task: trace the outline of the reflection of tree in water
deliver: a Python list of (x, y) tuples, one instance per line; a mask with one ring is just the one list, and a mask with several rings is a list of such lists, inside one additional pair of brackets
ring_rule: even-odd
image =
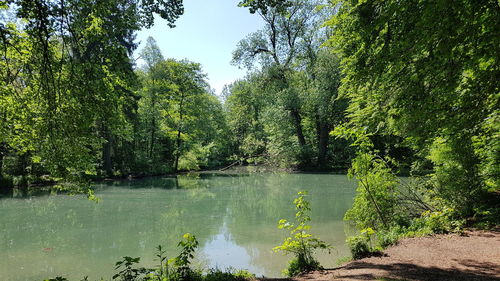
[[(153, 265), (154, 249), (159, 243), (165, 246), (171, 258), (178, 254), (177, 243), (184, 232), (196, 233), (200, 237), (208, 237), (214, 234), (222, 223), (223, 212), (226, 208), (221, 201), (213, 200), (214, 196), (202, 181), (196, 184), (196, 179), (188, 178), (179, 178), (179, 188), (166, 192), (162, 191), (164, 185), (175, 181), (158, 179), (147, 181), (144, 186), (139, 185), (140, 181), (124, 182), (125, 186), (112, 184), (98, 194), (101, 200), (98, 204), (89, 201), (81, 197), (53, 196), (28, 200), (18, 200), (18, 207), (11, 205), (16, 203), (12, 199), (0, 201), (0, 204), (10, 205), (2, 209), (2, 220), (0, 220), (0, 248), (2, 263), (0, 271), (15, 276), (15, 271), (22, 271), (20, 266), (38, 268), (39, 275), (32, 278), (43, 279), (53, 275), (52, 268), (72, 268), (78, 263), (78, 270), (65, 270), (64, 274), (69, 277), (80, 278), (88, 273), (93, 278), (100, 278), (94, 274), (106, 274), (102, 277), (110, 277), (115, 262), (123, 256), (142, 256), (141, 260), (146, 264)], [(217, 216), (206, 216), (199, 214), (221, 214)], [(71, 275), (73, 271), (78, 271), (78, 275)]]
[[(69, 279), (76, 279), (88, 274), (91, 280), (110, 276), (115, 262), (123, 256), (141, 256), (141, 262), (145, 265), (154, 265), (154, 249), (159, 244), (164, 245), (169, 257), (177, 256), (178, 250), (176, 246), (182, 234), (188, 232), (195, 234), (200, 242), (200, 249), (215, 239), (225, 224), (232, 244), (243, 247), (250, 256), (250, 263), (257, 268), (270, 268), (275, 272), (285, 266), (287, 258), (271, 252), (271, 248), (281, 243), (285, 234), (276, 228), (279, 218), (292, 218), (294, 212), (292, 202), (298, 190), (309, 189), (313, 212), (313, 231), (323, 239), (332, 242), (331, 234), (342, 230), (341, 223), (330, 218), (341, 219), (352, 199), (354, 189), (350, 187), (336, 187), (336, 182), (341, 186), (346, 184), (343, 176), (298, 174), (254, 174), (250, 176), (179, 176), (175, 178), (149, 178), (141, 185), (142, 180), (124, 181), (108, 184), (96, 194), (102, 199), (98, 205), (81, 197), (55, 196), (40, 197), (32, 199), (8, 199), (0, 200), (2, 215), (0, 222), (0, 270), (4, 276), (22, 279), (42, 279), (53, 276), (58, 267)], [(78, 263), (78, 269), (73, 268)]]
[[(252, 261), (255, 266), (267, 268), (284, 268), (287, 258), (272, 252), (271, 248), (281, 243), (286, 234), (277, 229), (277, 221), (281, 218), (294, 218), (293, 199), (299, 190), (309, 190), (311, 194), (308, 198), (312, 205), (312, 232), (333, 245), (339, 245), (339, 249), (333, 252), (335, 256), (340, 255), (346, 250), (344, 246), (345, 237), (342, 218), (352, 202), (354, 191), (352, 184), (347, 182), (346, 176), (298, 174), (266, 174), (260, 176), (252, 177), (252, 182), (245, 182), (241, 184), (244, 188), (239, 189), (238, 193), (231, 194), (235, 197), (230, 202), (228, 208), (231, 214), (227, 221), (228, 227), (236, 244), (246, 247), (249, 252), (253, 249), (258, 249)], [(275, 270), (272, 274), (276, 274)]]

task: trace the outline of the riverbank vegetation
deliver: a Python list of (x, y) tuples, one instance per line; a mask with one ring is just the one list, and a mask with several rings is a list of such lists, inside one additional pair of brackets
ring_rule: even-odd
[(278, 228), (288, 230), (290, 231), (290, 236), (285, 239), (282, 244), (273, 248), (273, 251), (278, 252), (282, 252), (285, 254), (291, 254), (295, 256), (289, 263), (288, 268), (284, 270), (285, 275), (292, 277), (305, 272), (322, 269), (321, 265), (314, 256), (314, 252), (318, 249), (326, 250), (330, 250), (331, 246), (310, 233), (311, 226), (308, 224), (311, 219), (309, 213), (311, 211), (310, 202), (304, 197), (307, 196), (307, 191), (300, 191), (297, 198), (293, 201), (296, 211), (295, 218), (295, 222), (291, 222), (284, 219), (279, 220)]
[(164, 58), (152, 37), (139, 53), (144, 65), (136, 65), (133, 54), (137, 47), (135, 32), (152, 25), (157, 13), (172, 26), (183, 11), (182, 1), (85, 0), (43, 1), (1, 1), (0, 44), (0, 188), (55, 183), (62, 189), (105, 177), (155, 175), (241, 164), (261, 164), (305, 170), (347, 170), (358, 183), (356, 199), (345, 218), (356, 225), (362, 236), (349, 239), (355, 257), (365, 256), (395, 242), (401, 237), (453, 231), (469, 225), (488, 227), (498, 225), (500, 216), (500, 84), (500, 7), (497, 1), (486, 0), (434, 1), (322, 1), (318, 0), (244, 1), (240, 3), (265, 21), (263, 28), (246, 36), (235, 47), (233, 63), (248, 69), (248, 76), (225, 87), (221, 98), (211, 90), (201, 65), (192, 61)]
[[(161, 245), (158, 246), (156, 256), (158, 264), (155, 268), (139, 267), (140, 257), (133, 258), (126, 256), (115, 264), (115, 269), (117, 273), (113, 275), (112, 280), (123, 281), (219, 281), (248, 281), (255, 280), (255, 276), (244, 270), (238, 270), (228, 269), (224, 271), (219, 269), (210, 269), (206, 270), (194, 268), (191, 264), (198, 244), (196, 237), (193, 234), (187, 233), (182, 236), (182, 240), (177, 244), (181, 250), (178, 256), (168, 259)], [(65, 277), (59, 276), (54, 278), (45, 280), (46, 281), (69, 281)], [(85, 276), (81, 281), (89, 279)]]

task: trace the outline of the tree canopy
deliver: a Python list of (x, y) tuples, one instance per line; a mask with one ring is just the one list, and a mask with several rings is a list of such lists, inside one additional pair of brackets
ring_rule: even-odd
[[(497, 1), (382, 1), (339, 1), (332, 4), (339, 11), (328, 23), (335, 31), (328, 43), (340, 57), (344, 76), (341, 88), (341, 94), (349, 99), (349, 126), (358, 130), (365, 130), (366, 134), (393, 134), (405, 138), (405, 143), (415, 149), (420, 157), (421, 168), (427, 161), (433, 168), (433, 181), (441, 196), (458, 208), (470, 213), (480, 204), (482, 191), (498, 189), (500, 144), (498, 140), (499, 128), (499, 69), (500, 7)], [(420, 165), (414, 163), (415, 169)]]

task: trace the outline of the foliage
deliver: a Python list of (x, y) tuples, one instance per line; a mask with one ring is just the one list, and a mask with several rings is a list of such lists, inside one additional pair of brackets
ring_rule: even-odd
[[(1, 4), (0, 35), (0, 49), (2, 53), (0, 61), (0, 151), (0, 175), (20, 176), (21, 183), (27, 185), (38, 181), (42, 176), (49, 175), (53, 179), (67, 181), (132, 174), (153, 174), (172, 170), (171, 157), (178, 158), (184, 148), (174, 148), (170, 139), (158, 138), (158, 132), (150, 128), (159, 129), (162, 117), (154, 89), (149, 89), (147, 95), (141, 95), (138, 78), (142, 73), (134, 73), (134, 62), (131, 55), (136, 48), (135, 32), (153, 24), (155, 13), (167, 20), (169, 26), (173, 27), (175, 21), (183, 12), (182, 0), (157, 1), (135, 0), (120, 0), (90, 1), (86, 0), (52, 1), (35, 0), (31, 1), (11, 0)], [(208, 113), (198, 119), (207, 121), (196, 126), (199, 133), (205, 131), (210, 133), (193, 136), (203, 147), (215, 140), (224, 129), (225, 124), (220, 103), (208, 93), (196, 103), (202, 104), (199, 111)], [(153, 39), (148, 39), (148, 45), (142, 56), (148, 65), (147, 72), (158, 73), (154, 66), (164, 60)], [(10, 174), (2, 169), (7, 158), (18, 159), (20, 173)], [(225, 157), (224, 138), (219, 138), (210, 159)], [(181, 66), (190, 67), (191, 83), (196, 77), (202, 77), (200, 65), (181, 62)], [(183, 93), (194, 90), (177, 81), (176, 85)], [(142, 149), (145, 132), (150, 135), (148, 146)], [(206, 83), (198, 79), (199, 85), (205, 93)], [(176, 70), (179, 75), (187, 75), (179, 65)], [(152, 165), (159, 160), (165, 160), (159, 165)]]
[(345, 220), (353, 220), (360, 229), (371, 227), (377, 228), (388, 228), (391, 222), (396, 220), (397, 213), (396, 208), (397, 201), (396, 190), (398, 183), (396, 176), (392, 173), (385, 160), (369, 153), (359, 153), (357, 157), (353, 160), (349, 175), (356, 178), (358, 182), (358, 186), (356, 196), (352, 208), (348, 210), (345, 216)]
[(353, 259), (359, 259), (376, 255), (380, 254), (381, 248), (373, 246), (373, 242), (372, 242), (375, 231), (371, 228), (368, 228), (361, 230), (361, 234), (357, 236), (352, 236), (347, 239), (347, 244), (350, 250)]
[(455, 210), (448, 208), (443, 208), (442, 210), (436, 211), (426, 211), (422, 213), (421, 217), (416, 218), (409, 229), (410, 231), (415, 230), (422, 233), (443, 233), (456, 232), (461, 230), (464, 225), (464, 220), (455, 218), (456, 214)]
[[(259, 13), (265, 23), (264, 28), (249, 35), (239, 42), (233, 54), (233, 62), (254, 71), (246, 80), (237, 82), (234, 86), (229, 88), (230, 93), (227, 99), (230, 115), (234, 112), (247, 109), (241, 116), (233, 121), (232, 127), (236, 129), (249, 128), (243, 132), (248, 136), (238, 143), (245, 144), (240, 148), (247, 148), (246, 143), (254, 144), (251, 148), (257, 148), (259, 154), (266, 154), (273, 165), (306, 169), (313, 167), (327, 170), (331, 165), (328, 160), (335, 157), (327, 149), (336, 143), (330, 139), (329, 133), (344, 117), (343, 111), (346, 105), (344, 100), (337, 100), (337, 91), (341, 78), (338, 59), (335, 55), (320, 46), (327, 36), (329, 29), (322, 26), (323, 21), (329, 16), (330, 10), (320, 8), (324, 1), (306, 1), (298, 0), (289, 2), (283, 10), (273, 8), (264, 13)], [(344, 151), (345, 144), (337, 150)], [(346, 166), (336, 162), (335, 166)]]
[[(137, 47), (135, 32), (153, 24), (155, 14), (159, 14), (172, 27), (183, 11), (183, 1), (109, 0), (31, 1), (11, 0), (1, 5), (0, 42), (1, 57), (0, 104), (0, 175), (17, 177), (16, 183), (27, 185), (40, 182), (43, 176), (54, 181), (78, 182), (106, 177), (137, 175), (156, 175), (184, 169), (198, 169), (224, 165), (230, 159), (239, 159), (254, 163), (266, 159), (285, 167), (295, 166), (308, 167), (313, 163), (326, 169), (333, 157), (327, 148), (332, 145), (327, 132), (342, 118), (340, 105), (334, 102), (340, 77), (337, 57), (319, 47), (326, 37), (326, 29), (321, 26), (329, 11), (315, 8), (321, 1), (239, 1), (242, 5), (266, 19), (266, 28), (250, 36), (256, 40), (243, 40), (235, 54), (235, 61), (263, 61), (266, 65), (253, 76), (234, 86), (228, 98), (227, 113), (209, 87), (200, 65), (186, 60), (180, 61), (164, 58), (154, 39), (148, 37), (146, 46), (140, 53), (140, 59), (146, 63), (138, 69), (132, 56)], [(12, 161), (16, 165), (15, 174), (3, 168)], [(252, 55), (261, 42), (268, 51), (260, 50)]]
[(282, 252), (285, 254), (293, 254), (295, 257), (289, 264), (286, 274), (291, 277), (303, 272), (307, 272), (321, 268), (319, 262), (314, 259), (313, 255), (316, 249), (330, 249), (331, 246), (308, 232), (311, 227), (307, 223), (311, 220), (309, 214), (310, 210), (310, 203), (304, 198), (308, 193), (305, 191), (301, 191), (293, 202), (297, 211), (295, 218), (295, 223), (291, 223), (284, 219), (279, 220), (278, 228), (285, 229), (290, 231), (290, 236), (286, 238), (282, 244), (273, 248), (273, 251), (278, 252)]
[(160, 265), (155, 269), (137, 268), (133, 266), (140, 262), (140, 258), (123, 257), (125, 258), (123, 260), (116, 263), (116, 269), (121, 269), (118, 273), (113, 276), (113, 279), (125, 280), (130, 281), (134, 280), (167, 281), (200, 280), (202, 280), (201, 273), (190, 268), (191, 260), (194, 256), (193, 254), (198, 244), (198, 243), (194, 235), (186, 233), (178, 244), (181, 248), (181, 252), (177, 257), (170, 259), (166, 258), (166, 253), (161, 246), (161, 245), (157, 247), (157, 252), (156, 256)]
[(273, 8), (277, 9), (281, 11), (285, 8), (290, 5), (289, 1), (287, 0), (243, 0), (239, 2), (239, 6), (244, 7), (248, 7), (251, 13), (259, 12), (265, 14), (266, 14), (269, 8)]
[(343, 97), (349, 98), (349, 126), (374, 134), (396, 135), (405, 139), (405, 143), (415, 149), (420, 157), (431, 161), (432, 176), (428, 186), (461, 216), (472, 216), (487, 204), (488, 193), (498, 189), (498, 121), (494, 126), (499, 110), (499, 101), (497, 81), (500, 71), (498, 60), (499, 44), (500, 9), (496, 1), (441, 1), (425, 3), (418, 1), (350, 1), (333, 1), (331, 8), (339, 11), (327, 24), (336, 28), (328, 43), (341, 60), (344, 77), (340, 91)]
[[(147, 46), (144, 52), (145, 57), (149, 60), (146, 71), (142, 75), (143, 88), (141, 92), (143, 98), (139, 102), (139, 117), (141, 121), (138, 133), (143, 136), (144, 150), (140, 151), (148, 161), (148, 165), (156, 165), (159, 161), (171, 166), (173, 171), (182, 170), (196, 170), (203, 166), (210, 165), (209, 160), (218, 157), (224, 157), (224, 146), (225, 142), (221, 135), (226, 132), (226, 122), (223, 115), (222, 106), (215, 96), (208, 92), (208, 84), (199, 64), (186, 61), (178, 61), (171, 59), (163, 60), (157, 47), (150, 41), (151, 46)], [(167, 150), (160, 144), (166, 142), (172, 146)]]
[(174, 264), (179, 275), (180, 280), (189, 280), (193, 279), (194, 271), (190, 268), (191, 260), (194, 256), (193, 254), (198, 245), (198, 241), (197, 241), (195, 236), (189, 233), (183, 234), (183, 239), (178, 244), (179, 247), (181, 247), (181, 253), (175, 258)]
[(255, 276), (249, 272), (245, 270), (241, 270), (233, 272), (233, 270), (229, 269), (227, 271), (223, 271), (219, 269), (210, 269), (203, 277), (203, 281), (236, 281), (255, 280)]
[(140, 260), (140, 258), (139, 257), (135, 258), (131, 258), (131, 257), (126, 256), (122, 258), (124, 259), (123, 260), (119, 261), (115, 264), (115, 270), (120, 270), (118, 273), (113, 276), (114, 281), (115, 279), (125, 281), (133, 281), (138, 280), (140, 276), (145, 274), (148, 270), (144, 268), (135, 268), (134, 265), (138, 264)]

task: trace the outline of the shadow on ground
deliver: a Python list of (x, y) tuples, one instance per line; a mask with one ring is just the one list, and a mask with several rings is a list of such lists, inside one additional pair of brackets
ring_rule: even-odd
[[(458, 261), (461, 265), (469, 267), (471, 269), (445, 269), (434, 267), (423, 267), (408, 263), (380, 264), (376, 264), (358, 261), (353, 262), (344, 267), (317, 272), (302, 276), (299, 276), (292, 279), (286, 278), (278, 278), (258, 279), (264, 281), (287, 281), (291, 280), (298, 281), (346, 280), (350, 281), (363, 280), (400, 281), (500, 281), (499, 272), (500, 270), (495, 263), (478, 263), (471, 260)], [(437, 266), (440, 261), (436, 261)]]
[[(466, 266), (471, 269), (446, 269), (434, 267), (424, 267), (413, 264), (405, 263), (397, 263), (384, 265), (380, 264), (375, 264), (364, 262), (354, 262), (344, 269), (342, 268), (331, 271), (338, 280), (348, 279), (346, 280), (377, 280), (383, 277), (387, 280), (401, 280), (424, 281), (437, 281), (435, 280), (445, 281), (500, 281), (500, 277), (495, 277), (500, 272), (496, 264), (490, 263), (478, 263), (471, 260), (458, 261), (461, 265)], [(440, 262), (436, 260), (436, 266)], [(372, 271), (375, 273), (370, 273)]]

